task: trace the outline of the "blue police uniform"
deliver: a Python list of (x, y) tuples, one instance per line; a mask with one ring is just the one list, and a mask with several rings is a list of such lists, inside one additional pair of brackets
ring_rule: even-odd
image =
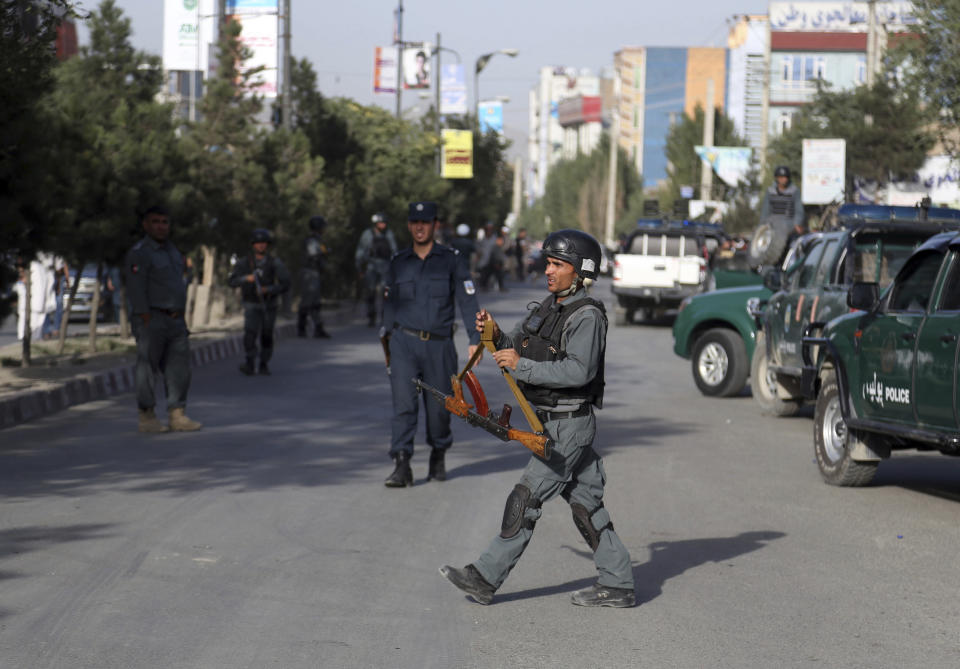
[[(387, 271), (384, 307), (384, 327), (390, 335), (391, 383), (393, 402), (392, 436), (389, 456), (412, 455), (418, 418), (418, 392), (411, 380), (416, 377), (447, 393), (452, 392), (449, 378), (457, 372), (457, 355), (452, 337), (455, 314), (454, 303), (458, 305), (471, 346), (479, 344), (480, 336), (474, 327), (475, 315), (479, 310), (474, 286), (468, 269), (454, 249), (435, 243), (428, 255), (422, 260), (411, 247), (394, 254)], [(425, 397), (427, 444), (443, 452), (452, 445), (450, 414), (438, 403)], [(416, 220), (432, 220), (435, 216), (435, 206), (431, 203), (414, 203), (422, 206), (431, 217)]]

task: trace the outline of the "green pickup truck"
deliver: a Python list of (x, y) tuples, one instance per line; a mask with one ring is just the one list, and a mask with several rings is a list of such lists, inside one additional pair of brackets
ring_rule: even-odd
[(938, 450), (947, 455), (960, 455), (960, 397), (957, 393), (960, 351), (960, 233), (953, 231), (931, 237), (910, 256), (881, 298), (877, 282), (855, 282), (846, 295), (846, 307), (856, 311), (824, 323), (819, 321), (809, 322), (802, 344), (804, 394), (816, 398), (814, 444), (817, 463), (824, 479), (833, 485), (860, 486), (870, 483), (880, 462), (897, 449)]
[(839, 211), (840, 229), (808, 235), (800, 240), (803, 250), (795, 264), (783, 273), (772, 271), (765, 276), (765, 284), (774, 291), (759, 316), (759, 327), (750, 371), (754, 399), (764, 413), (783, 416), (793, 414), (809, 397), (803, 392), (802, 377), (801, 341), (805, 330), (811, 322), (826, 322), (847, 312), (846, 294), (850, 286), (857, 282), (874, 282), (882, 289), (888, 285), (915, 248), (936, 233), (960, 227), (960, 211), (948, 209), (930, 209), (845, 205)]

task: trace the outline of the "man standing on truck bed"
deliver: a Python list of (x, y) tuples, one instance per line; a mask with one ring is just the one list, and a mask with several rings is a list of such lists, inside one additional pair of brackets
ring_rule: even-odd
[(774, 183), (767, 189), (762, 205), (760, 216), (761, 222), (773, 218), (779, 219), (787, 227), (791, 230), (789, 239), (785, 247), (785, 251), (789, 249), (794, 239), (806, 232), (806, 224), (800, 190), (791, 180), (791, 172), (789, 167), (781, 165), (775, 168), (774, 175)]

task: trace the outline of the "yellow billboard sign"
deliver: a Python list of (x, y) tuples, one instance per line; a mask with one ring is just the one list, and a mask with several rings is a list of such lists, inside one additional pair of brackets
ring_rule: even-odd
[(461, 130), (443, 129), (442, 134), (443, 141), (442, 154), (442, 168), (441, 177), (449, 179), (468, 179), (473, 177), (473, 167), (472, 163), (473, 149), (473, 132), (468, 130)]

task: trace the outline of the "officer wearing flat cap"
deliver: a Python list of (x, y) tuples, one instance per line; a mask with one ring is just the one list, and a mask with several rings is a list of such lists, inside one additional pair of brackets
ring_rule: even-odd
[[(139, 431), (150, 433), (199, 430), (202, 425), (186, 416), (185, 409), (191, 378), (188, 332), (184, 318), (186, 298), (185, 260), (169, 238), (170, 224), (168, 211), (163, 206), (152, 206), (143, 214), (142, 223), (146, 236), (131, 248), (125, 259), (126, 287), (132, 315), (132, 325), (137, 344), (137, 359), (135, 369), (136, 398), (139, 409)], [(156, 418), (154, 409), (156, 401), (154, 390), (157, 374), (163, 372), (169, 422), (165, 426)]]
[[(241, 288), (244, 313), (244, 345), (246, 360), (240, 367), (240, 372), (250, 377), (257, 371), (263, 375), (270, 375), (268, 363), (272, 356), (274, 344), (274, 332), (279, 296), (288, 291), (291, 283), (289, 272), (283, 262), (269, 253), (269, 247), (273, 240), (273, 234), (268, 230), (260, 228), (251, 233), (251, 254), (238, 259), (228, 279), (228, 285)], [(255, 367), (258, 335), (260, 340), (259, 367)]]
[[(473, 354), (480, 341), (480, 333), (473, 328), (475, 314), (479, 309), (474, 286), (468, 270), (456, 250), (433, 241), (438, 220), (436, 203), (431, 202), (414, 202), (409, 205), (408, 229), (412, 239), (412, 247), (397, 252), (390, 261), (385, 283), (383, 336), (387, 336), (389, 344), (393, 406), (392, 433), (389, 454), (394, 459), (395, 469), (385, 482), (388, 487), (413, 486), (413, 479), (410, 461), (414, 451), (413, 439), (417, 429), (419, 404), (418, 392), (411, 380), (416, 377), (439, 389), (452, 392), (450, 378), (456, 373), (457, 355), (452, 338), (456, 304), (460, 310), (469, 340), (469, 355)], [(427, 443), (431, 446), (428, 479), (443, 481), (446, 477), (444, 456), (452, 441), (450, 415), (441, 405), (424, 397)]]
[[(555, 444), (550, 459), (532, 456), (519, 481), (507, 497), (500, 531), (477, 560), (461, 569), (445, 565), (440, 571), (449, 581), (480, 604), (488, 604), (527, 548), (544, 503), (561, 496), (569, 505), (573, 521), (592, 552), (599, 579), (594, 585), (572, 592), (571, 603), (582, 606), (629, 608), (635, 604), (634, 582), (629, 553), (614, 530), (611, 516), (602, 502), (606, 477), (603, 463), (594, 446), (596, 428), (595, 409), (602, 408), (607, 321), (603, 303), (588, 296), (587, 290), (598, 274), (602, 250), (595, 238), (580, 230), (566, 229), (549, 234), (541, 248), (547, 260), (545, 274), (550, 295), (539, 303), (530, 303), (528, 316), (507, 334), (494, 323), (495, 362), (502, 368), (509, 368)], [(480, 331), (491, 317), (485, 310), (476, 314), (476, 329)]]

